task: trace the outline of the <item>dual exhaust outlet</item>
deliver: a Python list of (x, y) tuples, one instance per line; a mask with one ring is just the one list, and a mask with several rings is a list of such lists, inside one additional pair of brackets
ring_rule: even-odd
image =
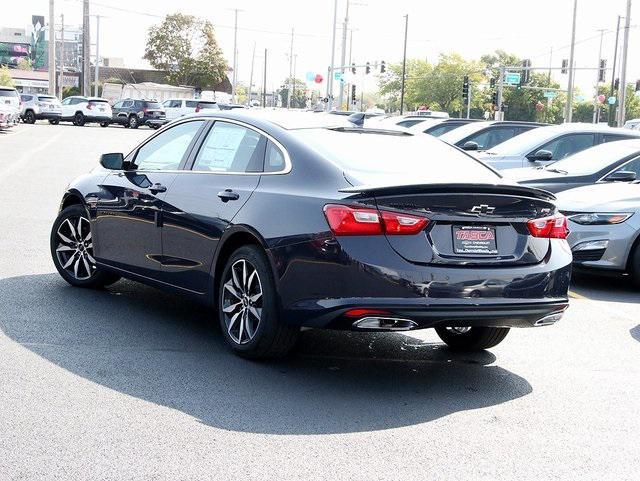
[[(357, 329), (364, 330), (389, 331), (408, 331), (419, 327), (415, 321), (407, 319), (390, 317), (364, 317), (354, 322), (352, 326)], [(564, 311), (559, 311), (544, 316), (533, 323), (534, 327), (546, 326), (554, 324), (562, 318)]]

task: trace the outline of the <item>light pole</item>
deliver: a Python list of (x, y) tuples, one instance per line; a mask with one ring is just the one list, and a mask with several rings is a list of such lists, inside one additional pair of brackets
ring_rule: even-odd
[(569, 75), (567, 93), (567, 102), (565, 112), (565, 122), (572, 122), (572, 116), (573, 93), (574, 83), (574, 63), (575, 43), (577, 8), (577, 0), (574, 0), (572, 31), (572, 35), (569, 59)]
[[(598, 102), (599, 91), (600, 75), (600, 69), (598, 69), (597, 72), (595, 88), (594, 108), (593, 119), (593, 124), (597, 123), (599, 118), (600, 105)], [(600, 37), (600, 43), (597, 64), (599, 68), (600, 66), (601, 58), (602, 54), (602, 50), (603, 36), (606, 29), (600, 29), (601, 36)]]
[(333, 102), (333, 73), (335, 65), (335, 50), (336, 36), (337, 18), (337, 14), (338, 0), (334, 0), (333, 32), (332, 33), (331, 57), (331, 61), (330, 68), (328, 73), (327, 86), (327, 94), (326, 111), (328, 112), (332, 110)]
[(234, 28), (233, 61), (232, 89), (232, 103), (236, 103), (237, 72), (237, 40), (238, 18), (238, 13), (240, 10), (236, 8), (234, 11)]
[(291, 35), (290, 49), (289, 60), (289, 86), (287, 94), (287, 109), (290, 109), (293, 85), (294, 81), (292, 77), (293, 73), (293, 55), (294, 33), (294, 28), (292, 28)]
[(56, 73), (55, 50), (55, 17), (54, 0), (49, 0), (49, 28), (48, 32), (49, 36), (48, 61), (48, 68), (49, 86), (48, 91), (50, 95), (56, 95)]
[(406, 72), (406, 54), (407, 46), (408, 24), (408, 13), (403, 17), (405, 17), (404, 47), (403, 52), (402, 74), (401, 85), (400, 111), (401, 116), (404, 111), (405, 82)]
[[(346, 60), (346, 48), (347, 40), (348, 20), (350, 0), (346, 0), (346, 11), (344, 20), (343, 25), (342, 46), (341, 61), (341, 67), (344, 67)], [(338, 101), (338, 110), (342, 110), (343, 101), (344, 95), (344, 83), (342, 78), (340, 82), (340, 87)], [(344, 68), (340, 68), (341, 75), (344, 75)]]
[(627, 0), (627, 4), (623, 42), (621, 62), (620, 85), (618, 119), (618, 127), (622, 127), (624, 123), (626, 111), (626, 84), (627, 62), (628, 47), (631, 16), (631, 12), (632, 0)]
[(95, 69), (94, 95), (94, 96), (98, 97), (99, 72), (99, 66), (100, 60), (99, 53), (100, 31), (100, 15), (96, 15), (96, 46)]

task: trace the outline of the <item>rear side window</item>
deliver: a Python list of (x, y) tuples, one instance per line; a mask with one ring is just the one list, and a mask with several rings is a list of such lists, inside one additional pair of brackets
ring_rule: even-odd
[(196, 108), (198, 104), (198, 101), (186, 101), (185, 103), (187, 108)]
[(272, 141), (268, 141), (265, 159), (264, 172), (280, 172), (284, 170), (286, 165), (284, 156), (282, 152)]
[(139, 170), (177, 170), (189, 146), (204, 123), (204, 121), (193, 121), (179, 124), (164, 131), (142, 146), (138, 151), (135, 158), (135, 164)]
[(628, 139), (631, 138), (635, 138), (633, 137), (629, 137), (621, 135), (610, 134), (606, 134), (604, 135), (603, 136), (603, 143), (611, 142)]
[(209, 132), (197, 156), (192, 170), (199, 171), (230, 173), (239, 173), (258, 172), (262, 171), (266, 138), (254, 130), (235, 124), (217, 121)]
[(155, 102), (147, 102), (146, 101), (145, 106), (147, 109), (161, 109), (162, 107), (159, 103)]
[(429, 134), (435, 137), (438, 137), (462, 125), (460, 124), (442, 124), (444, 125), (439, 125), (426, 130), (423, 132)]
[(219, 108), (216, 102), (198, 102), (198, 103), (197, 107), (200, 109), (219, 109)]
[(419, 123), (423, 121), (425, 119), (411, 119), (409, 120), (404, 120), (397, 123), (396, 125), (403, 127), (408, 128)]

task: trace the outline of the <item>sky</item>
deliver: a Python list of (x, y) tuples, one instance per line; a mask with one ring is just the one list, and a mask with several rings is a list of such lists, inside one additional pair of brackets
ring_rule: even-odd
[[(533, 67), (560, 67), (561, 60), (569, 56), (573, 0), (538, 0), (533, 2), (517, 0), (373, 0), (350, 0), (348, 37), (353, 36), (351, 52), (353, 62), (361, 64), (383, 60), (390, 64), (402, 60), (405, 13), (409, 16), (407, 57), (436, 61), (440, 53), (456, 52), (470, 59), (479, 59), (481, 55), (499, 49), (530, 59)], [(234, 9), (238, 9), (237, 60), (238, 81), (248, 85), (253, 53), (255, 45), (254, 85), (261, 85), (264, 51), (268, 51), (267, 86), (269, 90), (280, 85), (289, 73), (289, 57), (292, 28), (296, 61), (296, 77), (304, 79), (308, 72), (325, 76), (330, 63), (334, 0), (135, 0), (91, 0), (91, 15), (101, 15), (100, 55), (108, 57), (122, 57), (129, 68), (149, 67), (143, 59), (147, 30), (168, 14), (178, 11), (206, 18), (214, 24), (219, 43), (230, 65), (233, 61)], [(617, 16), (625, 14), (626, 0), (578, 0), (576, 67), (593, 67), (597, 65), (601, 29), (605, 29), (602, 46), (602, 57), (612, 66)], [(9, 5), (3, 5), (0, 26), (22, 27), (29, 25), (32, 14), (48, 15), (49, 0), (5, 0)], [(629, 48), (628, 82), (640, 79), (639, 10), (637, 4), (632, 11)], [(56, 0), (56, 15), (64, 13), (66, 26), (81, 24), (82, 0)], [(596, 71), (576, 71), (576, 83), (585, 95), (593, 95)], [(347, 0), (338, 0), (338, 24), (335, 59), (338, 66), (341, 57), (343, 24)], [(360, 75), (358, 86), (366, 91), (376, 90), (375, 75)], [(567, 76), (556, 72), (552, 76), (565, 87)], [(347, 41), (347, 64), (349, 56), (349, 41)]]

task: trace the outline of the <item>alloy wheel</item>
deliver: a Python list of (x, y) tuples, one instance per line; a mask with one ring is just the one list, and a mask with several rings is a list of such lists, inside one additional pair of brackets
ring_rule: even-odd
[(471, 329), (471, 327), (447, 327), (447, 330), (454, 334), (460, 335), (467, 334)]
[(57, 244), (55, 252), (61, 267), (70, 275), (79, 280), (86, 280), (92, 277), (96, 270), (96, 262), (93, 256), (93, 249), (92, 238), (89, 221), (85, 217), (79, 216), (77, 217), (69, 217), (64, 220), (57, 229), (56, 236)]
[(248, 260), (241, 259), (232, 264), (224, 284), (222, 309), (227, 333), (236, 344), (245, 344), (251, 341), (254, 337), (261, 321), (263, 296), (262, 285), (259, 275), (255, 267)]

